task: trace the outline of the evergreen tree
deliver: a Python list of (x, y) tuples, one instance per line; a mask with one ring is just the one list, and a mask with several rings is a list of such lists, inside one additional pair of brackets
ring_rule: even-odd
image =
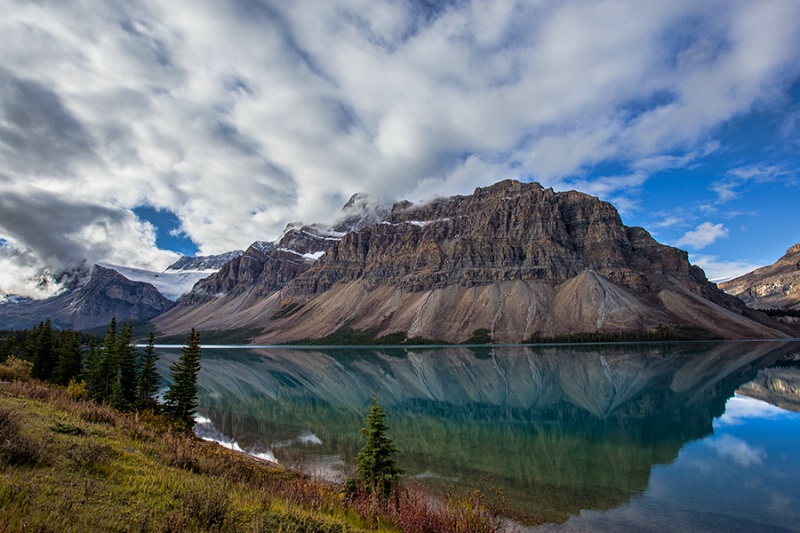
[(165, 393), (165, 410), (180, 426), (190, 429), (194, 427), (194, 417), (197, 404), (197, 376), (199, 372), (201, 354), (199, 333), (193, 328), (188, 336), (186, 345), (182, 349), (182, 354), (178, 360), (170, 366), (170, 374), (173, 382)]
[(158, 406), (155, 396), (158, 391), (160, 384), (160, 377), (156, 368), (156, 363), (158, 359), (154, 346), (155, 342), (155, 334), (151, 331), (148, 338), (148, 343), (140, 359), (137, 388), (137, 394), (136, 407), (139, 409), (151, 409), (155, 410)]
[(366, 441), (363, 447), (356, 456), (357, 469), (355, 482), (361, 483), (370, 490), (375, 490), (384, 495), (388, 496), (392, 486), (404, 471), (396, 467), (394, 460), (391, 456), (398, 451), (391, 438), (387, 435), (388, 427), (385, 422), (385, 414), (374, 393), (368, 414), (364, 421), (365, 427), (360, 430), (361, 435)]
[(99, 399), (104, 385), (104, 376), (102, 373), (102, 354), (95, 338), (90, 338), (89, 345), (84, 372), (86, 378), (88, 394), (92, 398)]
[(59, 333), (57, 347), (57, 363), (53, 378), (56, 383), (63, 385), (67, 385), (73, 379), (77, 380), (81, 378), (83, 362), (83, 356), (79, 334), (69, 329)]
[(96, 401), (107, 401), (110, 397), (114, 380), (117, 376), (117, 370), (118, 364), (116, 355), (117, 349), (117, 329), (116, 318), (113, 316), (107, 328), (105, 337), (98, 367), (98, 373), (99, 385), (95, 395)]
[(117, 410), (127, 410), (129, 406), (126, 400), (124, 393), (121, 374), (121, 370), (118, 368), (117, 372), (114, 378), (113, 378), (109, 395), (107, 399), (108, 405)]
[(136, 389), (137, 385), (136, 366), (136, 352), (134, 348), (131, 344), (132, 330), (132, 324), (126, 323), (119, 330), (116, 340), (116, 363), (115, 382), (112, 386), (112, 397), (114, 394), (114, 387), (119, 387), (119, 395), (111, 405), (116, 408), (122, 410), (126, 410), (132, 407), (136, 400)]
[(56, 363), (56, 356), (54, 348), (52, 325), (49, 319), (34, 328), (26, 343), (26, 358), (33, 363), (32, 372), (32, 376), (45, 381), (50, 380), (55, 369)]

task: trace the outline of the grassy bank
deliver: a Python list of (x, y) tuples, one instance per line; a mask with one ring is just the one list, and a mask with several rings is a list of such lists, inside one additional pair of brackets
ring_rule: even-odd
[(104, 406), (71, 398), (66, 389), (33, 382), (0, 383), (0, 532), (41, 531), (277, 531), (344, 532), (367, 531), (498, 531), (502, 525), (497, 513), (478, 492), (455, 493), (435, 498), (416, 485), (402, 486), (388, 503), (363, 493), (351, 500), (345, 499), (340, 487), (262, 462), (172, 428), (166, 419), (153, 415), (122, 414)]

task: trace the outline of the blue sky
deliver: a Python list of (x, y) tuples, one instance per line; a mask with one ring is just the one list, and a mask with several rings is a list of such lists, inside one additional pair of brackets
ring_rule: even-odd
[(0, 63), (0, 292), (45, 296), (36, 280), (87, 261), (162, 270), (182, 253), (215, 254), (277, 238), (289, 221), (330, 222), (352, 194), (361, 191), (388, 201), (467, 193), (505, 178), (536, 181), (559, 190), (577, 188), (616, 204), (626, 224), (644, 226), (661, 242), (682, 247), (713, 278), (727, 277), (773, 261), (796, 242), (800, 105), (800, 2), (781, 0), (511, 0), (435, 2), (416, 0), (296, 0), (196, 0), (108, 2), (97, 0), (0, 0), (3, 46)]

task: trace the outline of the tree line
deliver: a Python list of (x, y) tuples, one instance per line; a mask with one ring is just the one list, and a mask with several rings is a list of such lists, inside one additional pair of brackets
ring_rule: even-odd
[(112, 318), (106, 329), (104, 338), (89, 336), (69, 329), (57, 331), (49, 320), (43, 321), (32, 329), (3, 333), (0, 345), (0, 357), (9, 362), (17, 360), (27, 362), (31, 377), (46, 382), (69, 387), (75, 396), (96, 401), (122, 411), (148, 411), (162, 412), (175, 420), (180, 427), (193, 428), (197, 403), (197, 375), (200, 369), (200, 333), (192, 329), (188, 336), (179, 359), (170, 366), (171, 383), (163, 396), (163, 403), (157, 399), (162, 384), (156, 365), (159, 357), (155, 350), (155, 334), (150, 331), (145, 349), (140, 352), (132, 342), (132, 323), (125, 323), (118, 327), (116, 318)]

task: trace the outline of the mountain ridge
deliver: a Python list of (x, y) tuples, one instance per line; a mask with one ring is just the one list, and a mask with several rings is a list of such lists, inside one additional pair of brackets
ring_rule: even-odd
[(625, 227), (613, 205), (578, 191), (556, 192), (536, 184), (507, 180), (477, 190), (471, 195), (441, 198), (416, 206), (408, 202), (396, 202), (384, 219), (343, 234), (326, 232), (312, 226), (290, 227), (275, 248), (264, 253), (252, 248), (201, 283), (155, 322), (160, 331), (179, 334), (193, 327), (208, 329), (263, 328), (255, 342), (278, 343), (325, 337), (343, 328), (374, 332), (376, 336), (396, 335), (464, 342), (475, 330), (486, 329), (496, 342), (520, 343), (534, 335), (558, 335), (581, 332), (651, 331), (660, 327), (698, 327), (722, 338), (785, 337), (780, 325), (753, 311), (709, 282), (701, 269), (689, 263), (687, 252), (657, 243), (644, 228)]
[(761, 309), (774, 309), (796, 311), (800, 311), (800, 242), (788, 248), (785, 254), (774, 263), (760, 268), (731, 280), (719, 284), (720, 288), (730, 294), (738, 297), (746, 304), (751, 307)]

